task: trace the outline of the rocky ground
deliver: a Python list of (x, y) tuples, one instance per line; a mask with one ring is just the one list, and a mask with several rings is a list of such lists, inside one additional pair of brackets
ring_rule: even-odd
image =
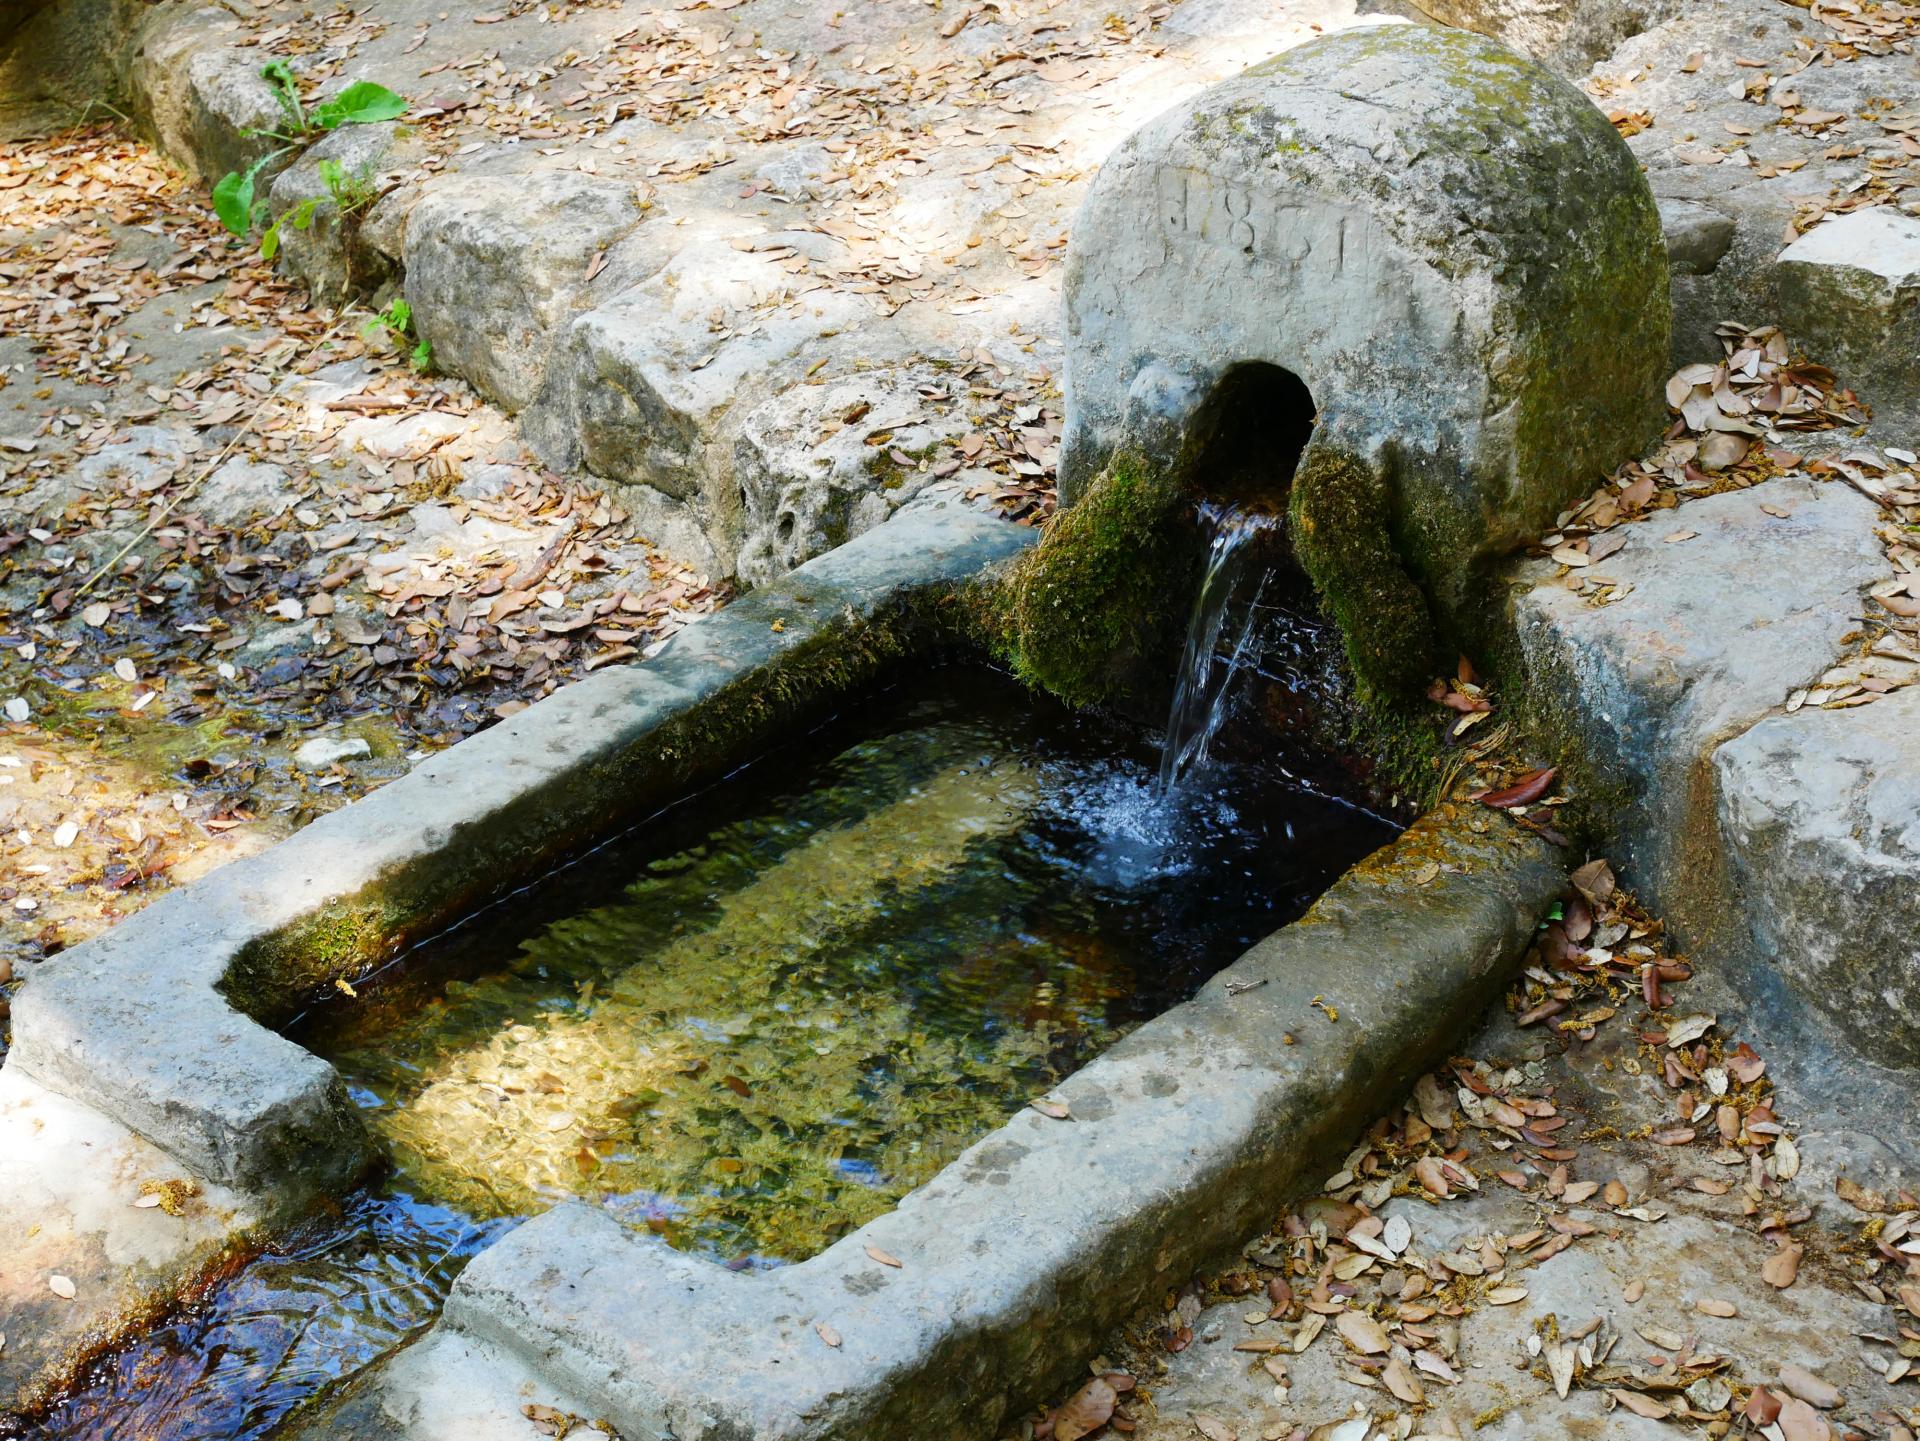
[[(381, 192), (361, 221), (368, 263), (405, 263), (419, 332), (397, 339), (366, 307), (331, 309), (212, 224), (204, 188), (98, 115), (45, 111), (0, 151), (0, 749), (0, 995), (30, 967), (182, 880), (257, 847), (597, 664), (635, 662), (688, 617), (877, 521), (931, 480), (953, 478), (1029, 520), (1048, 512), (1059, 429), (1058, 267), (1083, 182), (1119, 133), (1197, 86), (1353, 15), (1350, 4), (1271, 7), (1212, 0), (1120, 13), (1082, 2), (784, 9), (767, 0), (642, 10), (612, 3), (318, 6), (242, 0), (211, 21), (241, 75), (284, 55), (314, 93), (371, 75), (415, 102), (406, 128), (331, 141)], [(1904, 1280), (1920, 1200), (1892, 1185), (1851, 1181), (1842, 1138), (1804, 1139), (1770, 1088), (1783, 1059), (1714, 1018), (1741, 1009), (1729, 981), (1666, 953), (1659, 925), (1586, 870), (1504, 1014), (1375, 1128), (1315, 1200), (1275, 1197), (1276, 1229), (1095, 1358), (1089, 1385), (1034, 1418), (1022, 1435), (1361, 1439), (1370, 1435), (1910, 1437), (1920, 1298)], [(1824, 306), (1778, 281), (1781, 249), (1825, 216), (1861, 209), (1920, 214), (1920, 9), (1897, 3), (1714, 0), (1632, 39), (1585, 81), (1650, 171), (1679, 275), (1675, 431), (1660, 451), (1606, 484), (1540, 547), (1558, 583), (1598, 609), (1626, 601), (1636, 582), (1612, 575), (1623, 547), (1688, 547), (1687, 503), (1794, 474), (1870, 497), (1886, 565), (1866, 625), (1778, 697), (1783, 714), (1906, 705), (1920, 602), (1911, 364), (1855, 344), (1873, 307)], [(599, 411), (581, 377), (614, 373), (622, 397), (670, 413), (684, 442), (667, 458), (622, 449), (626, 410)], [(1877, 421), (1762, 327), (1785, 317), (1795, 342), (1841, 368)], [(1499, 724), (1460, 677), (1437, 688), (1463, 732)], [(292, 255), (323, 292), (346, 250)], [(1700, 562), (1738, 585), (1738, 547)], [(419, 338), (454, 379), (407, 363)]]
[[(1182, 1291), (1091, 1363), (1089, 1384), (1017, 1434), (1071, 1441), (1103, 1409), (1113, 1411), (1113, 1428), (1156, 1441), (1367, 1441), (1367, 1437), (1654, 1437), (1686, 1431), (1818, 1441), (1839, 1437), (1910, 1438), (1917, 1410), (1908, 1376), (1920, 1295), (1907, 1282), (1906, 1236), (1920, 1215), (1920, 1197), (1845, 1181), (1846, 1155), (1802, 1152), (1772, 1090), (1769, 1060), (1719, 1026), (1717, 987), (1668, 955), (1657, 924), (1629, 902), (1603, 862), (1584, 867), (1503, 1013), (1367, 1134), (1318, 1198), (1281, 1208), (1274, 1231), (1250, 1242), (1240, 1263)], [(1664, 1009), (1646, 1008), (1639, 971), (1654, 965)]]
[(0, 275), (5, 275), (0, 370), (0, 817), (5, 833), (0, 996), (36, 962), (94, 932), (165, 888), (273, 839), (596, 665), (634, 658), (724, 595), (698, 572), (653, 550), (604, 491), (532, 464), (506, 420), (458, 381), (415, 374), (361, 309), (321, 311), (210, 223), (202, 193), (118, 130), (95, 126), (0, 145)]

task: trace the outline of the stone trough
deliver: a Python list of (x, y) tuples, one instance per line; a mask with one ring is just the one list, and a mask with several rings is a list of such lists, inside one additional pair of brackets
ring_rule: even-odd
[[(9, 1273), (0, 1289), (0, 1406), (41, 1403), (86, 1353), (114, 1341), (222, 1259), (358, 1176), (374, 1152), (339, 1074), (276, 1030), (314, 990), (347, 982), (604, 835), (722, 776), (881, 678), (948, 646), (1008, 650), (994, 616), (1004, 580), (1063, 547), (1108, 543), (1078, 528), (1121, 453), (1139, 454), (1190, 503), (1211, 441), (1263, 405), (1262, 377), (1287, 376), (1311, 408), (1275, 418), (1306, 443), (1288, 498), (1295, 547), (1342, 629), (1361, 678), (1385, 690), (1389, 651), (1422, 675), (1438, 637), (1468, 627), (1477, 575), (1643, 438), (1666, 345), (1661, 237), (1644, 184), (1608, 123), (1569, 88), (1490, 41), (1396, 26), (1323, 40), (1213, 90), (1123, 145), (1089, 199), (1073, 264), (1065, 517), (1044, 542), (948, 497), (926, 500), (681, 635), (653, 662), (594, 674), (254, 859), (169, 896), (37, 974), (19, 997), (1, 1093), (19, 1138), (4, 1165), (69, 1178), (44, 1216), (0, 1190), (0, 1228), (41, 1227), (33, 1274)], [(1483, 807), (1440, 807), (1336, 883), (1309, 911), (1062, 1083), (1049, 1110), (1021, 1112), (893, 1209), (809, 1260), (762, 1275), (737, 1274), (637, 1235), (598, 1210), (566, 1203), (525, 1223), (468, 1265), (430, 1336), (367, 1373), (303, 1426), (313, 1438), (520, 1435), (526, 1403), (607, 1419), (630, 1441), (993, 1435), (1018, 1404), (1068, 1377), (1115, 1323), (1253, 1234), (1494, 997), (1562, 877), (1553, 851)], [(172, 1177), (200, 1188), (191, 1221), (170, 1232), (148, 1211), (78, 1204)], [(1188, 579), (1152, 570), (1137, 579), (1185, 599)], [(75, 1282), (71, 1300), (49, 1291), (42, 1265)], [(1650, 299), (1583, 326), (1617, 295)]]
[[(1060, 1380), (1080, 1353), (1154, 1291), (1233, 1246), (1442, 1048), (1494, 993), (1559, 880), (1549, 849), (1482, 811), (1425, 818), (1182, 1006), (1145, 1025), (1058, 1088), (1069, 1120), (1027, 1111), (973, 1147), (901, 1206), (804, 1263), (752, 1277), (670, 1249), (581, 1204), (556, 1207), (481, 1254), (460, 1278), (433, 1339), (367, 1376), (309, 1435), (475, 1436), (476, 1373), (492, 1387), (478, 1413), (519, 1425), (527, 1397), (612, 1420), (626, 1437), (891, 1436), (937, 1415), (950, 1433), (986, 1435), (1017, 1399)], [(29, 1407), (59, 1384), (78, 1359), (165, 1307), (179, 1289), (365, 1169), (371, 1146), (338, 1075), (272, 1028), (303, 992), (360, 976), (407, 938), (437, 929), (616, 824), (703, 784), (880, 675), (963, 635), (961, 587), (1017, 554), (1033, 534), (949, 501), (926, 503), (681, 636), (653, 663), (581, 682), (274, 848), (163, 900), (37, 974), (16, 1003), (14, 1043), (0, 1086), (16, 1139), (5, 1165), (39, 1181), (0, 1200), (16, 1233), (40, 1226), (31, 1275), (9, 1272), (0, 1305), (8, 1404)], [(132, 1206), (142, 1184), (171, 1179), (197, 1191), (182, 1220)], [(77, 1283), (72, 1300), (47, 1289), (53, 1273)]]

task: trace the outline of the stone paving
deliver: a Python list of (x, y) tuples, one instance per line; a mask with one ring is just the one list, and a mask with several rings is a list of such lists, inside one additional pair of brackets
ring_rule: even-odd
[[(1061, 435), (1059, 275), (1070, 219), (1095, 165), (1130, 128), (1196, 88), (1355, 14), (1339, 1), (1287, 10), (1212, 0), (1117, 16), (1088, 3), (787, 10), (773, 0), (670, 11), (614, 5), (327, 8), (271, 3), (156, 7), (111, 85), (207, 181), (250, 155), (237, 127), (274, 118), (255, 73), (265, 57), (287, 55), (316, 93), (365, 75), (416, 101), (409, 125), (331, 137), (274, 187), (276, 211), (315, 193), (318, 157), (361, 168), (382, 194), (355, 226), (319, 225), (287, 254), (320, 295), (397, 276), (440, 363), (474, 387), (409, 378), (380, 346), (355, 343), (295, 392), (289, 417), (326, 462), (309, 470), (269, 446), (203, 486), (190, 510), (221, 531), (313, 532), (283, 557), (321, 582), (336, 533), (366, 553), (335, 621), (275, 588), (246, 588), (244, 657), (263, 671), (294, 653), (392, 642), (359, 627), (419, 615), (487, 577), (536, 587), (553, 566), (555, 473), (611, 483), (592, 541), (620, 567), (651, 567), (662, 600), (598, 648), (643, 650), (714, 577), (760, 582), (876, 524), (929, 483), (950, 480), (1019, 514), (1045, 513)], [(1446, 1318), (1439, 1353), (1462, 1381), (1418, 1371), (1423, 1410), (1396, 1393), (1379, 1354), (1327, 1335), (1300, 1351), (1233, 1350), (1275, 1328), (1216, 1291), (1172, 1298), (1191, 1345), (1107, 1352), (1149, 1391), (1135, 1435), (1357, 1438), (1355, 1402), (1393, 1434), (1658, 1436), (1690, 1418), (1640, 1416), (1608, 1386), (1555, 1387), (1562, 1347), (1618, 1336), (1615, 1357), (1726, 1355), (1719, 1379), (1776, 1392), (1768, 1437), (1903, 1437), (1912, 1424), (1891, 1258), (1860, 1226), (1907, 1227), (1912, 1098), (1902, 1060), (1913, 944), (1894, 909), (1920, 874), (1912, 832), (1913, 688), (1855, 704), (1868, 660), (1920, 607), (1911, 539), (1920, 290), (1920, 85), (1911, 5), (1714, 0), (1626, 41), (1584, 81), (1648, 169), (1674, 265), (1676, 363), (1719, 361), (1718, 325), (1780, 320), (1877, 412), (1737, 496), (1688, 495), (1603, 560), (1614, 587), (1568, 601), (1572, 565), (1540, 559), (1529, 581), (1549, 645), (1586, 659), (1615, 646), (1626, 683), (1570, 697), (1589, 736), (1630, 729), (1664, 688), (1705, 719), (1646, 757), (1672, 799), (1623, 837), (1625, 874), (1703, 957), (1688, 1005), (1714, 1011), (1767, 1056), (1799, 1162), (1781, 1190), (1700, 1189), (1713, 1163), (1649, 1139), (1674, 1121), (1640, 1042), (1618, 1026), (1576, 1046), (1492, 1019), (1467, 1053), (1552, 1095), (1591, 1140), (1574, 1183), (1616, 1180), (1659, 1221), (1541, 1201), (1496, 1181), (1441, 1203), (1410, 1193), (1381, 1205), (1423, 1262), (1493, 1236), (1492, 1257), (1562, 1214), (1598, 1229), (1526, 1274), (1527, 1298)], [(131, 357), (106, 404), (73, 373), (40, 375), (20, 337), (0, 341), (0, 418), (10, 507), (41, 572), (10, 598), (17, 611), (136, 535), (138, 506), (109, 502), (88, 552), (45, 518), (193, 475), (319, 324), (274, 328), (244, 302), (271, 278), (221, 264), (123, 310)], [(22, 779), (15, 925), (63, 873), (57, 838), (79, 774), (10, 713)], [(1594, 13), (1463, 11), (1578, 73), (1624, 22)], [(349, 791), (401, 769), (419, 737), (293, 758), (305, 744), (354, 735), (336, 716), (320, 736), (288, 731), (281, 768)], [(210, 236), (159, 235), (145, 216), (106, 237), (112, 259), (158, 272), (203, 263)], [(1788, 1288), (1762, 1276), (1769, 1207), (1804, 1209), (1801, 1270)], [(1712, 834), (1719, 893), (1696, 906), (1682, 883), (1698, 853), (1663, 845)], [(542, 621), (565, 627), (613, 593), (586, 585), (563, 605), (526, 590)], [(1818, 1025), (1783, 1031), (1784, 998), (1822, 996)], [(117, 306), (66, 272), (65, 308)], [(553, 661), (533, 691), (589, 665), (585, 648)], [(59, 645), (70, 620), (38, 616), (35, 645)], [(60, 34), (58, 5), (8, 37)], [(1705, 618), (1703, 648), (1672, 632), (1674, 616)], [(183, 787), (196, 822), (235, 817)], [(40, 83), (17, 46), (0, 73)], [(162, 819), (184, 810), (169, 794), (140, 799)], [(136, 664), (124, 705), (152, 685)]]

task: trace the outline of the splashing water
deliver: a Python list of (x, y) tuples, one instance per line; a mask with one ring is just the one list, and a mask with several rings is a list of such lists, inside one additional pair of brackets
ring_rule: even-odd
[[(1186, 775), (1207, 758), (1208, 749), (1225, 718), (1232, 679), (1248, 659), (1268, 572), (1249, 576), (1248, 543), (1281, 524), (1279, 516), (1206, 501), (1198, 516), (1211, 535), (1207, 563), (1190, 621), (1162, 751), (1157, 791), (1168, 796)], [(1230, 616), (1244, 595), (1223, 664), (1220, 653), (1223, 636), (1228, 633)]]

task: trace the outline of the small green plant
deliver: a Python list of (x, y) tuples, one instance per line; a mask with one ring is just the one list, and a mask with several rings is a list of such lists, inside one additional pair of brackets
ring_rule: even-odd
[[(309, 110), (302, 104), (296, 79), (284, 60), (265, 64), (260, 73), (270, 84), (284, 120), (283, 129), (246, 131), (281, 142), (277, 148), (256, 160), (244, 172), (229, 172), (214, 185), (212, 195), (215, 212), (224, 228), (241, 237), (250, 232), (267, 200), (256, 193), (258, 177), (268, 165), (323, 134), (349, 124), (373, 124), (396, 119), (406, 112), (408, 100), (373, 81), (356, 81)], [(327, 160), (320, 165), (321, 177), (333, 201), (346, 214), (370, 204), (376, 193), (370, 176), (364, 169), (350, 177), (336, 161)], [(262, 255), (269, 260), (277, 253), (284, 216), (262, 232)], [(310, 226), (318, 198), (306, 201), (290, 212), (297, 230)]]
[(417, 372), (426, 373), (432, 366), (431, 343), (413, 333), (411, 307), (404, 298), (395, 297), (363, 326), (363, 335), (370, 340), (384, 340), (396, 350), (408, 350), (410, 366)]
[(370, 205), (378, 196), (378, 188), (372, 176), (370, 165), (364, 164), (351, 174), (336, 160), (328, 158), (320, 161), (317, 170), (330, 198), (343, 215), (350, 215)]

